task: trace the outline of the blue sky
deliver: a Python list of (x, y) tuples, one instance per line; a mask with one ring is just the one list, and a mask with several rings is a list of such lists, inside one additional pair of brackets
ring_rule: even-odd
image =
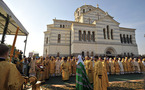
[[(43, 32), (47, 30), (46, 25), (48, 24), (52, 24), (53, 22), (52, 18), (53, 20), (56, 16), (56, 19), (69, 20), (74, 21), (74, 13), (77, 8), (80, 7), (86, 3), (88, 5), (96, 6), (98, 4), (101, 9), (107, 12), (112, 16), (113, 16), (115, 20), (119, 22), (121, 27), (133, 28), (137, 29), (136, 32), (136, 39), (138, 46), (139, 54), (145, 54), (145, 36), (144, 38), (145, 30), (145, 0), (4, 0), (4, 1), (12, 11), (19, 20), (24, 26), (30, 34), (29, 33), (28, 40), (26, 54), (27, 57), (28, 55), (28, 53), (32, 51), (39, 52), (41, 56), (42, 54), (43, 56), (43, 48), (44, 38), (44, 34)], [(24, 43), (25, 37), (21, 36), (18, 36), (16, 44), (16, 47), (22, 50), (24, 50)], [(6, 36), (6, 43), (8, 44), (12, 44), (14, 36)]]

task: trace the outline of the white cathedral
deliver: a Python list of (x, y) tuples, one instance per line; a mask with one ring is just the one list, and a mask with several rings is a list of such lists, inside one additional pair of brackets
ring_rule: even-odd
[(89, 56), (94, 56), (96, 55), (101, 56), (99, 55), (116, 56), (120, 55), (123, 56), (137, 56), (138, 54), (138, 48), (136, 42), (135, 35), (135, 31), (136, 29), (121, 27), (118, 25), (121, 24), (112, 18), (114, 17), (111, 16), (106, 12), (99, 8), (99, 6), (95, 7), (91, 5), (84, 5), (78, 8), (77, 8), (74, 14), (75, 18), (75, 21), (53, 19), (54, 24), (47, 25), (47, 31), (44, 32), (44, 47), (43, 56), (49, 55), (50, 56), (66, 56), (71, 55), (75, 56), (80, 54), (80, 55), (84, 56), (88, 55)]

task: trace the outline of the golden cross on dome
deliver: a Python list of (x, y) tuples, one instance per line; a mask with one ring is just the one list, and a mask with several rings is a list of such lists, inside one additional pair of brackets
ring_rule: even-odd
[(97, 3), (97, 8), (99, 8), (99, 5)]
[(84, 4), (85, 2), (85, 6), (86, 4), (85, 0), (81, 0), (83, 1)]

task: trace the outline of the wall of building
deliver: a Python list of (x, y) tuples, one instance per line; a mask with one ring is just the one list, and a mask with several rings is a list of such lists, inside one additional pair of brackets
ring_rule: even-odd
[(97, 54), (97, 49), (96, 44), (85, 43), (81, 43), (77, 42), (79, 43), (76, 42), (72, 44), (72, 55), (76, 55), (81, 54), (82, 56), (82, 52), (84, 52), (84, 56), (85, 54), (86, 56), (88, 51), (90, 56), (92, 51), (93, 52), (95, 56), (96, 52)]
[[(54, 24), (48, 25), (47, 26), (47, 31), (43, 34), (45, 34), (44, 39), (44, 55), (46, 55), (46, 51), (47, 49), (47, 54), (56, 56), (58, 52), (60, 55), (61, 56), (65, 56), (70, 55), (70, 52), (75, 55), (82, 54), (82, 52), (84, 52), (84, 56), (85, 54), (86, 56), (88, 51), (90, 56), (92, 51), (94, 55), (99, 55), (106, 54), (107, 49), (111, 49), (114, 50), (114, 55), (122, 54), (122, 55), (129, 53), (129, 54), (133, 53), (134, 55), (138, 55), (138, 50), (135, 37), (135, 29), (120, 28), (119, 25), (119, 23), (113, 19), (114, 18), (110, 16), (99, 8), (92, 7), (86, 7), (84, 6), (80, 8), (75, 13), (75, 20), (81, 22), (81, 23), (76, 22), (72, 21), (62, 20), (58, 20), (54, 19)], [(95, 32), (95, 41), (87, 41), (89, 40), (83, 41), (84, 40), (79, 41), (79, 31), (80, 29), (83, 35), (84, 30), (85, 32), (86, 30), (86, 35), (88, 34), (88, 30), (92, 35), (92, 32)], [(120, 34), (131, 35), (132, 35), (132, 43), (121, 43), (120, 36)], [(107, 24), (109, 27), (109, 33), (110, 39), (108, 39), (107, 34)], [(61, 34), (61, 39), (60, 43), (58, 43), (58, 34)], [(83, 14), (82, 15), (83, 9), (87, 9), (87, 13)], [(113, 39), (111, 39), (111, 28), (113, 31)], [(95, 23), (93, 24), (89, 24), (89, 22), (88, 18), (92, 19), (91, 20), (90, 23), (93, 23), (95, 20)], [(105, 28), (106, 38), (104, 38), (103, 28), (104, 30)], [(80, 9), (79, 16), (80, 14), (79, 21), (78, 18), (77, 13)], [(89, 8), (92, 8), (93, 11), (89, 11), (88, 12)], [(46, 43), (47, 38), (48, 36), (48, 43)], [(97, 14), (99, 14), (99, 21)], [(63, 26), (64, 24), (64, 28)], [(71, 37), (70, 35), (71, 33)]]

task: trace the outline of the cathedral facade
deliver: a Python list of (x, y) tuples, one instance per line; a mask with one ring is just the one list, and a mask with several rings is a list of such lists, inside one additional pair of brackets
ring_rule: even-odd
[(105, 12), (97, 6), (98, 7), (96, 7), (89, 5), (84, 5), (78, 8), (77, 8), (74, 14), (75, 18), (75, 21), (53, 19), (54, 24), (47, 25), (47, 31), (44, 32), (44, 48), (43, 55), (46, 56), (46, 55), (53, 56), (64, 56), (73, 55), (75, 56), (80, 54), (80, 55), (84, 56), (88, 55), (89, 56), (101, 55), (114, 56), (120, 55), (129, 56), (137, 56), (138, 54), (138, 48), (136, 42), (135, 35), (135, 31), (136, 29), (121, 27), (118, 25), (121, 24), (112, 18), (114, 17), (110, 16), (107, 12)]

